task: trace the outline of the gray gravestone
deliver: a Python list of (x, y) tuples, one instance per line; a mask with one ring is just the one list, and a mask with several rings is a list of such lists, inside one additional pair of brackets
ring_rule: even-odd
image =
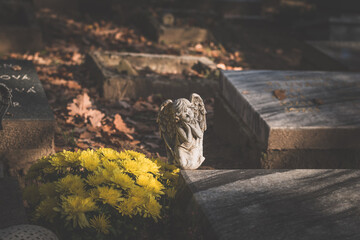
[(314, 20), (302, 22), (297, 24), (298, 30), (302, 31), (303, 37), (308, 40), (325, 41), (360, 41), (360, 15), (344, 15), (342, 16), (321, 18)]
[[(214, 79), (203, 77), (188, 79), (182, 72), (191, 71), (193, 66), (200, 63), (203, 68), (208, 69), (210, 73), (215, 70), (216, 66), (212, 61), (205, 57), (164, 55), (120, 52), (109, 52), (95, 51), (88, 54), (87, 62), (88, 68), (92, 70), (90, 77), (98, 88), (102, 91), (104, 98), (111, 100), (120, 100), (124, 98), (131, 98), (146, 97), (152, 94), (160, 94), (166, 98), (178, 98), (186, 96), (190, 96), (191, 93), (195, 92), (205, 97), (214, 95), (214, 90), (218, 84)], [(127, 75), (118, 70), (121, 61), (121, 69), (127, 72)], [(145, 75), (140, 73), (145, 71)]]
[(334, 41), (309, 41), (308, 43), (319, 51), (323, 53), (337, 61), (344, 66), (349, 70), (356, 71), (360, 71), (360, 42)]
[(360, 209), (359, 203), (360, 199), (360, 170), (211, 170), (193, 171), (181, 171), (180, 179), (184, 188), (180, 195), (184, 207), (183, 212), (194, 218), (194, 214), (199, 217), (194, 225), (203, 229), (205, 239), (235, 239), (260, 240), (291, 239), (298, 240), (324, 239), (340, 240), (347, 239), (356, 240), (360, 238), (359, 219)]
[(265, 154), (261, 167), (280, 168), (326, 168), (359, 167), (360, 133), (360, 74), (354, 73), (328, 72), (294, 71), (265, 71), (223, 71), (221, 83), (222, 94), (234, 112), (234, 116), (242, 121), (253, 135), (261, 146), (257, 151)]
[(3, 130), (0, 130), (0, 154), (3, 160), (8, 166), (11, 173), (16, 174), (24, 169), (26, 170), (34, 161), (53, 152), (54, 130), (54, 124), (55, 122), (53, 114), (50, 108), (42, 86), (38, 78), (34, 67), (32, 63), (27, 61), (8, 60), (6, 61), (0, 61), (0, 83), (5, 84), (12, 92), (12, 105), (9, 109), (2, 122)]

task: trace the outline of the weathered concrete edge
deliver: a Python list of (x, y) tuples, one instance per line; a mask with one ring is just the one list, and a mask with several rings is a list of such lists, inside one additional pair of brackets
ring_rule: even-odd
[(214, 230), (214, 228), (209, 221), (202, 206), (198, 204), (197, 198), (194, 189), (191, 185), (186, 183), (189, 182), (189, 178), (185, 171), (202, 171), (200, 170), (181, 170), (179, 178), (179, 189), (177, 195), (176, 200), (184, 217), (188, 218), (197, 225), (193, 227), (199, 228), (200, 232), (202, 235), (203, 239), (215, 240), (219, 238)]
[[(237, 90), (227, 79), (227, 73), (233, 71), (223, 71), (222, 69), (220, 77), (220, 90), (222, 95), (233, 109), (234, 109), (236, 114), (246, 123), (257, 138), (257, 140), (267, 148), (268, 148), (268, 140), (270, 132), (270, 126), (261, 118), (260, 114), (256, 112), (254, 108), (251, 105)], [(257, 129), (256, 126), (263, 126)]]
[[(339, 127), (335, 128), (323, 127), (325, 128), (317, 127), (287, 128), (270, 127), (260, 115), (242, 95), (236, 89), (227, 78), (227, 74), (235, 71), (221, 71), (220, 84), (221, 93), (225, 99), (233, 109), (237, 115), (237, 117), (243, 120), (247, 124), (258, 140), (262, 144), (269, 150), (296, 149), (360, 149), (360, 129), (351, 127)], [(255, 126), (262, 126), (258, 128)]]
[(115, 55), (123, 57), (128, 57), (126, 56), (143, 58), (150, 57), (154, 58), (171, 59), (177, 59), (188, 60), (195, 61), (193, 62), (199, 61), (207, 66), (212, 69), (217, 69), (216, 64), (208, 58), (207, 57), (190, 55), (185, 55), (179, 56), (175, 55), (159, 54), (139, 53), (126, 52), (108, 51), (93, 51), (89, 53), (89, 55), (97, 57), (96, 56), (97, 53), (101, 52), (104, 54)]
[[(327, 191), (327, 194), (332, 194), (338, 190), (347, 189), (356, 194), (359, 188), (360, 170), (323, 169), (321, 170), (310, 169), (306, 170), (302, 169), (266, 170), (259, 169), (249, 170), (235, 169), (237, 170), (208, 170), (193, 172), (189, 173), (190, 177), (182, 178), (186, 180), (192, 179), (189, 185), (194, 185), (194, 190), (202, 196), (199, 203), (204, 203), (205, 213), (208, 212), (212, 222), (218, 224), (214, 226), (221, 236), (221, 239), (238, 239), (233, 236), (239, 236), (246, 237), (242, 234), (250, 230), (251, 233), (247, 239), (267, 239), (266, 235), (259, 235), (253, 225), (248, 225), (247, 221), (238, 210), (242, 205), (247, 206), (246, 201), (251, 204), (255, 203), (269, 203), (268, 194), (264, 195), (260, 194), (256, 198), (248, 197), (248, 190), (252, 191), (261, 191), (261, 186), (266, 186), (262, 191), (265, 193), (269, 192), (271, 198), (271, 192), (284, 189), (286, 193), (293, 191), (293, 187), (300, 186), (299, 191), (295, 189), (295, 198), (290, 197), (286, 194), (279, 198), (275, 194), (274, 203), (279, 202), (285, 204), (285, 208), (282, 210), (283, 205), (276, 204), (281, 208), (272, 208), (275, 217), (287, 216), (297, 209), (298, 201), (293, 202), (292, 199), (304, 201), (303, 196), (311, 196), (308, 194), (317, 193), (309, 199), (311, 202), (314, 197), (322, 198), (326, 196), (322, 191), (320, 195), (319, 190), (330, 187)], [(301, 239), (312, 239), (312, 233), (319, 233), (316, 239), (322, 236), (326, 239), (331, 238), (331, 234), (326, 223), (322, 231), (318, 232), (316, 227), (314, 232), (301, 231), (305, 229), (301, 218), (298, 214), (286, 219), (300, 223), (294, 230), (300, 230)], [(276, 219), (274, 226), (270, 218), (264, 222), (272, 224), (268, 228), (273, 232), (272, 239), (279, 239), (278, 236), (284, 236), (281, 231), (274, 231), (273, 227), (281, 229), (284, 225), (275, 223), (280, 220)], [(330, 209), (335, 206), (338, 209), (347, 204), (341, 201), (337, 201), (315, 209)], [(249, 216), (253, 216), (253, 221), (258, 227), (262, 226), (261, 222), (262, 220), (261, 215), (250, 211)], [(317, 212), (310, 211), (310, 215), (306, 213), (304, 216), (307, 223), (315, 223)], [(357, 239), (349, 230), (345, 224), (341, 228), (342, 236), (354, 236), (348, 239)], [(224, 197), (224, 208), (221, 207), (223, 204), (222, 200), (226, 193), (232, 194), (235, 200), (231, 201), (231, 197), (227, 199)], [(278, 174), (284, 174), (289, 181), (281, 181)], [(342, 196), (356, 207), (356, 202), (350, 200), (346, 194)], [(297, 231), (291, 231), (293, 225), (290, 224), (290, 232), (293, 237), (297, 235)], [(227, 209), (228, 214), (221, 216), (217, 216), (223, 214), (221, 209)], [(243, 185), (249, 185), (246, 191), (240, 191)], [(336, 222), (342, 218), (332, 218), (329, 222)], [(358, 234), (360, 233), (355, 224), (352, 228)], [(288, 200), (293, 203), (286, 207)], [(353, 212), (353, 217), (357, 219), (356, 212)], [(331, 212), (323, 216), (331, 217)], [(334, 239), (344, 239), (337, 235)], [(255, 176), (259, 180), (254, 184)], [(262, 216), (266, 216), (266, 208)], [(246, 231), (238, 231), (239, 227)], [(312, 182), (318, 178), (315, 177), (319, 177), (319, 181)], [(304, 185), (303, 179), (308, 180)], [(234, 182), (238, 183), (235, 185), (229, 185)], [(232, 209), (234, 205), (240, 207)], [(225, 220), (225, 223), (221, 222), (221, 218)], [(237, 198), (242, 195), (246, 198)], [(336, 187), (334, 191), (330, 186)], [(347, 184), (341, 186), (341, 182)], [(269, 181), (264, 181), (264, 177)], [(241, 218), (241, 221), (235, 221)], [(234, 219), (235, 225), (232, 225)], [(321, 221), (318, 221), (321, 227)], [(244, 181), (242, 185), (240, 181)], [(301, 188), (306, 191), (301, 191)], [(355, 187), (354, 180), (357, 187)]]

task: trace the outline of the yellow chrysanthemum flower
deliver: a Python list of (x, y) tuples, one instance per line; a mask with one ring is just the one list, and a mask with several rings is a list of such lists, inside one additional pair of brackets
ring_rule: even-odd
[(102, 163), (103, 165), (103, 166), (107, 171), (112, 172), (117, 169), (119, 169), (119, 167), (117, 163), (113, 161), (105, 160), (104, 159)]
[(110, 179), (112, 182), (116, 184), (125, 189), (131, 188), (134, 187), (135, 182), (126, 174), (121, 171), (120, 169), (116, 169), (115, 171), (114, 169), (113, 175)]
[(46, 198), (45, 200), (41, 201), (38, 207), (36, 208), (35, 213), (35, 217), (36, 219), (40, 218), (44, 218), (46, 221), (53, 222), (54, 218), (56, 217), (57, 213), (54, 209), (57, 207), (58, 207), (58, 203), (56, 199), (54, 198)]
[(143, 187), (147, 190), (156, 194), (164, 194), (164, 192), (162, 191), (164, 188), (164, 186), (155, 178), (154, 178), (152, 174), (143, 174), (139, 176), (138, 177), (136, 181), (137, 184)]
[(73, 227), (79, 226), (81, 228), (88, 227), (89, 223), (85, 214), (87, 212), (93, 211), (96, 210), (96, 206), (92, 199), (90, 198), (84, 198), (80, 196), (69, 196), (67, 197), (63, 197), (62, 200), (62, 207), (63, 213), (67, 216), (65, 220), (72, 220), (73, 222)]
[(144, 217), (151, 217), (157, 222), (158, 219), (161, 218), (160, 213), (162, 207), (161, 206), (156, 200), (154, 197), (149, 197), (148, 201), (145, 205), (145, 210)]
[(101, 174), (106, 181), (110, 181), (110, 183), (113, 176), (113, 172), (111, 171), (109, 171), (105, 169), (104, 169), (98, 174)]
[(61, 169), (65, 167), (68, 167), (69, 165), (67, 161), (65, 160), (65, 156), (60, 152), (61, 153), (57, 153), (52, 156), (51, 157), (49, 161), (52, 166), (56, 168), (54, 169)]
[(104, 215), (105, 214), (101, 214), (97, 216), (95, 216), (91, 219), (90, 220), (90, 226), (94, 228), (97, 232), (101, 232), (105, 234), (108, 234), (109, 232), (109, 228), (111, 227), (109, 219), (109, 217)]
[(140, 213), (141, 212), (141, 208), (145, 203), (145, 199), (141, 197), (136, 196), (132, 196), (127, 199), (123, 199), (125, 200), (119, 205), (115, 208), (123, 215), (121, 216), (126, 216), (124, 215), (131, 217), (136, 215)]
[(120, 160), (131, 160), (132, 159), (130, 155), (125, 151), (123, 151), (119, 153), (118, 156)]
[(94, 173), (96, 174), (91, 174), (87, 176), (87, 183), (92, 186), (96, 186), (106, 182), (106, 180), (104, 176), (103, 177), (102, 173)]
[(115, 189), (110, 187), (105, 186), (103, 187), (99, 187), (97, 188), (99, 197), (103, 202), (113, 206), (115, 206), (119, 203), (118, 202), (122, 200), (120, 197), (122, 196), (121, 192)]
[(149, 159), (143, 154), (132, 151), (126, 151), (123, 153), (121, 153), (122, 159), (121, 164), (125, 170), (130, 172), (137, 176), (142, 174), (149, 173), (158, 174), (160, 166), (158, 165), (154, 162)]
[(146, 156), (142, 153), (141, 153), (134, 151), (130, 150), (126, 150), (125, 153), (131, 157), (132, 159), (136, 159), (145, 158)]
[(53, 183), (47, 183), (40, 185), (39, 190), (41, 196), (45, 198), (48, 197), (53, 197), (57, 196), (56, 187), (56, 183), (52, 182)]
[(97, 150), (98, 153), (103, 156), (104, 159), (113, 160), (118, 159), (119, 157), (119, 153), (116, 151), (110, 148), (101, 148)]
[(94, 150), (87, 149), (89, 150), (83, 151), (82, 151), (79, 157), (80, 163), (81, 161), (80, 165), (89, 171), (95, 171), (99, 165), (100, 161), (99, 156)]
[(84, 189), (85, 184), (84, 183), (80, 176), (70, 174), (66, 176), (58, 181), (57, 186), (59, 191), (61, 192), (65, 192), (78, 195), (81, 196), (85, 196), (86, 194), (85, 190)]
[(64, 155), (65, 161), (69, 163), (69, 165), (74, 166), (78, 165), (80, 163), (80, 159), (79, 158), (81, 154), (81, 152), (80, 151), (74, 152), (64, 150), (62, 153), (63, 157)]

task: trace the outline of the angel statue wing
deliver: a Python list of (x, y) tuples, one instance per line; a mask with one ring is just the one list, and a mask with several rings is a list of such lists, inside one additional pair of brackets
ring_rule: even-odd
[(190, 99), (194, 109), (194, 117), (199, 124), (202, 131), (203, 133), (207, 129), (206, 120), (206, 116), (205, 118), (206, 112), (206, 111), (204, 103), (202, 99), (198, 94), (194, 93), (192, 95), (191, 93)]
[(174, 151), (176, 136), (176, 128), (175, 115), (173, 107), (173, 101), (169, 99), (168, 99), (160, 106), (160, 110), (157, 118), (157, 122), (159, 125), (160, 130), (160, 134), (165, 143), (168, 157), (170, 163), (174, 162), (174, 159), (175, 155)]
[(0, 84), (0, 130), (2, 130), (2, 120), (11, 104), (12, 104), (12, 99), (11, 90), (7, 88), (5, 84)]

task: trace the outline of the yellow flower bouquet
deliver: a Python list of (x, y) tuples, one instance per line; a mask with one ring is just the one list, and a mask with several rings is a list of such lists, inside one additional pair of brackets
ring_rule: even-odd
[(119, 152), (108, 148), (102, 148), (97, 150), (87, 150), (74, 152), (64, 151), (41, 159), (32, 166), (26, 176), (27, 184), (24, 190), (24, 198), (29, 207), (29, 211), (34, 221), (51, 229), (64, 239), (119, 239), (134, 238), (137, 231), (146, 223), (154, 224), (166, 214), (171, 198), (174, 198), (179, 170), (177, 167), (152, 159), (147, 158), (144, 154), (132, 151)]

